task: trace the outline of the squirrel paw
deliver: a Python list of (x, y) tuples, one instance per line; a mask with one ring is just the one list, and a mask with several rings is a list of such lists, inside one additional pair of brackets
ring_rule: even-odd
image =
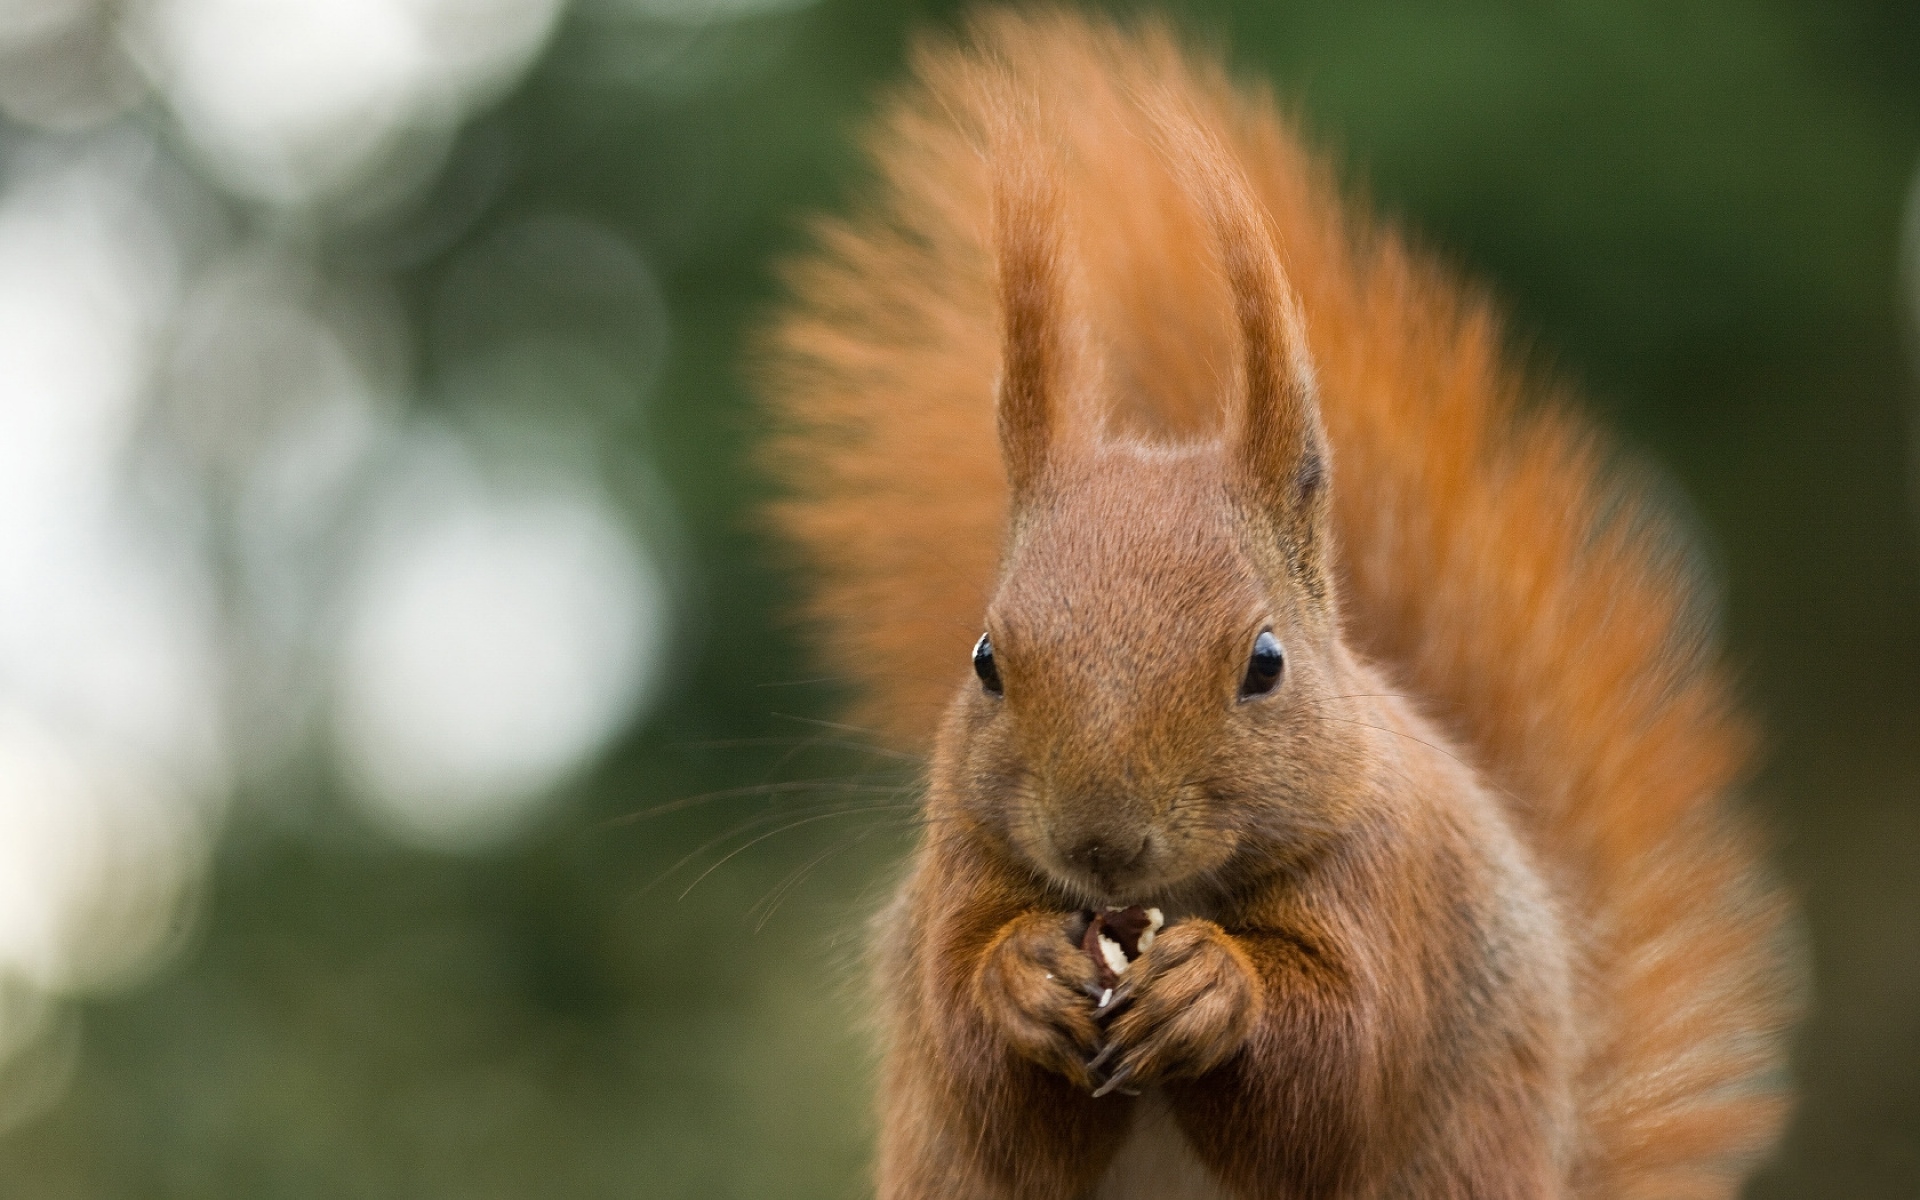
[(1101, 1032), (1093, 1017), (1095, 1000), (1100, 994), (1094, 966), (1071, 935), (1076, 918), (1071, 914), (1029, 913), (1006, 924), (986, 952), (974, 980), (974, 996), (989, 1025), (1021, 1056), (1065, 1077), (1077, 1086), (1092, 1089), (1100, 1082), (1087, 1065), (1088, 1058), (1101, 1046)]
[(1095, 1013), (1105, 1025), (1106, 1045), (1088, 1065), (1091, 1071), (1108, 1071), (1093, 1092), (1096, 1097), (1112, 1092), (1131, 1093), (1164, 1079), (1197, 1076), (1220, 1065), (1240, 1050), (1253, 1027), (1258, 997), (1252, 966), (1224, 931), (1211, 921), (1191, 920), (1167, 928), (1131, 967), (1109, 1001)]

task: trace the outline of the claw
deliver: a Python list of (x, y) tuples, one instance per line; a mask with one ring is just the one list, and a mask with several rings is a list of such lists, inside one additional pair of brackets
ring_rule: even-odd
[(1098, 1006), (1107, 996), (1107, 991), (1101, 988), (1095, 983), (1081, 984), (1081, 991)]
[(1118, 1053), (1121, 1047), (1119, 1042), (1110, 1042), (1092, 1059), (1087, 1062), (1086, 1066), (1089, 1071), (1098, 1072)]
[[(1092, 1098), (1100, 1098), (1116, 1091), (1121, 1091), (1126, 1083), (1134, 1074), (1133, 1066), (1129, 1065), (1123, 1067), (1092, 1093)], [(1127, 1093), (1137, 1095), (1137, 1092)]]
[(1124, 983), (1116, 988), (1099, 1005), (1093, 1014), (1096, 1019), (1101, 1019), (1125, 1007), (1132, 1000), (1134, 991)]

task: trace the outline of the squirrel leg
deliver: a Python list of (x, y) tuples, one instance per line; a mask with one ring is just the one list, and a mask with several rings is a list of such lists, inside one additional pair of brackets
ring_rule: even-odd
[[(1504, 1034), (1478, 1042), (1441, 1032), (1448, 1001), (1413, 1004), (1368, 990), (1361, 979), (1382, 977), (1381, 963), (1366, 969), (1345, 960), (1330, 940), (1307, 933), (1268, 931), (1228, 934), (1214, 927), (1200, 936), (1229, 948), (1251, 969), (1253, 1015), (1229, 1052), (1228, 1021), (1216, 1016), (1214, 1042), (1187, 1035), (1185, 1056), (1166, 1059), (1164, 1092), (1197, 1157), (1231, 1187), (1246, 1195), (1377, 1196), (1424, 1200), (1541, 1200), (1560, 1195), (1557, 1118), (1562, 1111), (1550, 1065), (1552, 1038), (1515, 1017)], [(1193, 986), (1171, 970), (1142, 978), (1127, 1011), (1113, 1021), (1117, 1033), (1135, 1013), (1174, 1014)], [(1462, 1047), (1464, 1060), (1439, 1062), (1423, 1051), (1436, 1041)], [(1409, 978), (1412, 970), (1388, 967), (1386, 978)], [(1155, 1039), (1128, 1030), (1138, 1046), (1151, 1047)], [(1181, 1017), (1164, 1014), (1156, 1019), (1177, 1029)], [(1164, 1001), (1154, 994), (1171, 983)]]
[(1092, 963), (1068, 933), (1070, 914), (1028, 913), (1005, 924), (982, 957), (972, 988), (981, 1016), (1007, 1047), (1031, 1062), (1057, 1074), (1079, 1090), (1091, 1091), (1098, 1084), (1087, 1063), (1101, 1047), (1101, 1031), (1095, 1020), (1093, 1003), (1100, 991)]
[(1373, 1140), (1390, 1134), (1369, 1118), (1383, 1089), (1385, 1052), (1377, 1020), (1336, 952), (1310, 933), (1256, 930), (1230, 934), (1209, 922), (1188, 922), (1203, 927), (1190, 937), (1210, 947), (1184, 960), (1206, 965), (1143, 975), (1128, 1010), (1112, 1020), (1113, 1033), (1153, 1045), (1140, 1031), (1191, 993), (1201, 972), (1230, 985), (1231, 1005), (1215, 1004), (1209, 1038), (1184, 1029), (1184, 1054), (1163, 1060), (1164, 1091), (1196, 1155), (1228, 1185), (1247, 1195), (1370, 1196), (1379, 1185)]
[[(945, 871), (926, 863), (887, 942), (884, 975), (891, 1031), (884, 1078), (879, 1185), (880, 1200), (934, 1199), (1055, 1200), (1083, 1195), (1093, 1186), (1118, 1147), (1130, 1116), (1129, 1101), (1091, 1099), (1092, 1076), (1085, 1064), (1099, 1046), (1099, 1030), (1093, 1019), (1092, 966), (1070, 936), (1071, 913), (1022, 911), (1020, 895)], [(964, 897), (984, 894), (984, 902), (968, 903)]]
[(1188, 920), (1168, 928), (1132, 966), (1111, 999), (1096, 1015), (1106, 1020), (1105, 1045), (1097, 1061), (1108, 1072), (1093, 1093), (1098, 1097), (1122, 1090), (1134, 1091), (1170, 1078), (1199, 1076), (1241, 1051), (1257, 1017), (1260, 995), (1254, 964), (1230, 936), (1214, 921)]
[(891, 1065), (883, 1095), (876, 1200), (1068, 1200), (1088, 1194), (1113, 1155), (1107, 1134), (1084, 1114), (1065, 1111), (1048, 1086), (1066, 1087), (1037, 1067), (1015, 1059), (992, 1092), (983, 1089), (984, 1078), (956, 1079), (928, 1058), (912, 1066), (905, 1058), (932, 1050), (930, 1046), (896, 1047), (903, 1060)]

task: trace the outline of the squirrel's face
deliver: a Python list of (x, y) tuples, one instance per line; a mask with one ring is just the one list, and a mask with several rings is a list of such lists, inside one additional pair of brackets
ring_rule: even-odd
[(1284, 568), (1285, 555), (1257, 544), (1267, 523), (1251, 520), (1231, 489), (1217, 449), (1159, 450), (1117, 446), (1060, 472), (1023, 512), (973, 660), (975, 672), (948, 726), (960, 803), (1056, 885), (1086, 899), (1113, 903), (1149, 901), (1228, 882), (1237, 856), (1253, 851), (1270, 869), (1275, 856), (1306, 852), (1341, 816), (1343, 796), (1326, 781), (1341, 778), (1343, 727), (1323, 718), (1320, 704), (1344, 670), (1331, 620)]
[[(1355, 674), (1339, 646), (1331, 569), (1329, 460), (1305, 330), (1253, 190), (1230, 156), (1196, 130), (1164, 141), (1218, 245), (1241, 346), (1220, 443), (1179, 449), (1103, 444), (1088, 414), (1108, 377), (1092, 360), (1100, 346), (1072, 311), (1070, 220), (1044, 149), (1009, 124), (995, 133), (994, 221), (1002, 355), (995, 407), (1012, 517), (1008, 554), (975, 659), (977, 676), (944, 725), (933, 790), (945, 816), (992, 831), (1057, 887), (1088, 902), (1176, 901), (1233, 884), (1236, 864), (1256, 864), (1261, 872), (1310, 851), (1355, 814), (1358, 731), (1323, 711)], [(1163, 131), (1188, 130), (1191, 117), (1173, 109), (1154, 110)]]

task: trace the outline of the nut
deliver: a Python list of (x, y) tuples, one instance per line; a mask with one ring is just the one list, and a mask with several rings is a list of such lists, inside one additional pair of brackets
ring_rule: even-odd
[(1166, 924), (1161, 909), (1134, 905), (1123, 908), (1111, 908), (1087, 914), (1088, 923), (1080, 945), (1095, 965), (1100, 986), (1109, 996), (1102, 996), (1103, 1005), (1132, 962), (1148, 949), (1157, 933)]

